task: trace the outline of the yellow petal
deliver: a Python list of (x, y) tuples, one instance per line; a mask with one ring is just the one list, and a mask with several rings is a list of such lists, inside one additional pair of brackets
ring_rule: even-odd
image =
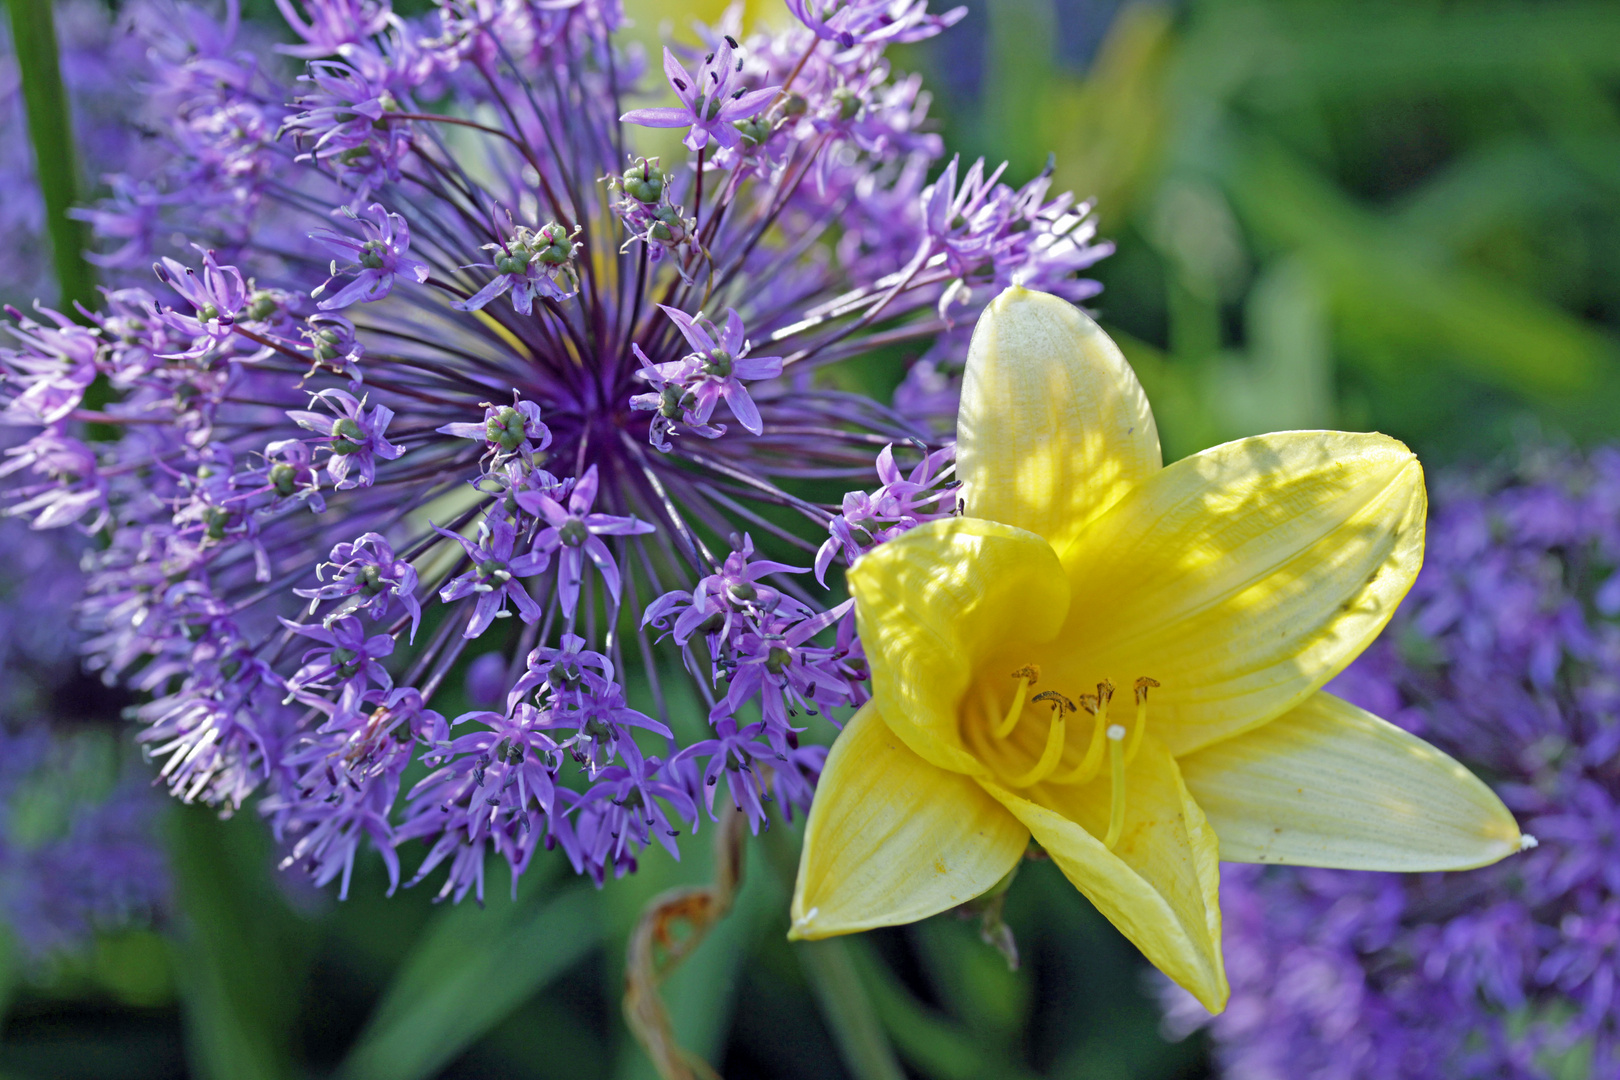
[(1386, 623), (1421, 566), (1426, 501), (1421, 466), (1403, 444), (1382, 435), (1332, 432), (1286, 432), (1239, 440), (1177, 462), (1135, 487), (1076, 541), (1064, 556), (1075, 601), (1052, 660), (1054, 685), (1088, 686), (1107, 676), (1124, 686), (1141, 675), (1158, 680), (1149, 702), (1149, 726), (1179, 756), (1275, 718), (1305, 699), (1365, 648)]
[(1221, 918), (1218, 903), (1218, 842), (1163, 744), (1150, 735), (1126, 773), (1126, 812), (1124, 829), (1112, 852), (1099, 839), (1108, 829), (1111, 789), (1108, 777), (1079, 788), (1037, 787), (1032, 802), (989, 780), (979, 782), (1026, 825), (1072, 883), (1156, 966), (1214, 1013), (1223, 1009), (1229, 992), (1221, 951)]
[(856, 603), (857, 626), (871, 667), (874, 698), (882, 707), (888, 725), (921, 757), (940, 767), (967, 774), (984, 771), (978, 759), (963, 748), (958, 722), (960, 701), (982, 659), (1004, 646), (1021, 655), (1055, 635), (1068, 609), (1068, 588), (1061, 564), (1050, 546), (1039, 536), (1001, 524), (970, 518), (954, 518), (928, 523), (874, 549), (851, 566), (846, 578)]
[(971, 900), (995, 885), (1014, 867), (1027, 846), (1029, 831), (969, 777), (937, 768), (914, 754), (889, 728), (871, 702), (858, 711), (832, 746), (809, 814), (791, 912), (791, 937), (811, 939), (918, 920)]
[(986, 310), (975, 328), (965, 368), (958, 423), (957, 468), (969, 514), (1036, 532), (1061, 553), (1087, 523), (1116, 502), (1130, 486), (1161, 468), (1158, 434), (1145, 394), (1117, 346), (1086, 314), (1060, 298), (1014, 286), (1003, 292)]
[(1221, 858), (1226, 861), (1291, 864), (1364, 870), (1417, 871), (1464, 869), (1489, 864), (1520, 850), (1521, 834), (1510, 812), (1481, 780), (1443, 752), (1378, 717), (1323, 691), (1274, 721), (1180, 759), (1183, 777), (1219, 836)]

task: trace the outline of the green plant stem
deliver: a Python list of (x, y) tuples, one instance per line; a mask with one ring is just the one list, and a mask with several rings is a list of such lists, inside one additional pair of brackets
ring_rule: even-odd
[(856, 1080), (904, 1080), (904, 1075), (844, 941), (830, 939), (796, 944), (794, 949), (819, 1005), (821, 1013), (839, 1049), (844, 1062)]
[(59, 291), (58, 305), (68, 310), (75, 301), (88, 304), (93, 300), (94, 276), (84, 254), (86, 236), (83, 223), (67, 215), (77, 196), (78, 176), (69, 105), (60, 72), (58, 47), (51, 0), (7, 0), (12, 36), (19, 69), (37, 175), (46, 210), (46, 224)]

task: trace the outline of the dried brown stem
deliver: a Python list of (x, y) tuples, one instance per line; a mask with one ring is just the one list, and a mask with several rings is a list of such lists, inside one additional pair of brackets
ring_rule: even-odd
[(665, 891), (648, 902), (631, 935), (627, 952), (624, 1010), (625, 1020), (663, 1080), (721, 1080), (719, 1074), (697, 1055), (680, 1046), (658, 988), (699, 945), (718, 922), (730, 911), (742, 878), (746, 834), (744, 814), (726, 802), (714, 837), (715, 880), (707, 886), (684, 886)]

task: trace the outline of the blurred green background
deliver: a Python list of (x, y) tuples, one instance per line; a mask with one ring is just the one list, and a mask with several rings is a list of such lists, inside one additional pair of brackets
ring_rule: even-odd
[[(1168, 459), (1244, 434), (1303, 426), (1382, 430), (1410, 442), (1431, 467), (1510, 456), (1526, 443), (1605, 440), (1620, 418), (1620, 5), (1610, 2), (1402, 2), (1195, 0), (1178, 6), (1084, 0), (972, 0), (968, 20), (937, 40), (896, 52), (895, 66), (926, 71), (948, 147), (1008, 162), (1013, 184), (1035, 175), (1055, 151), (1058, 188), (1097, 198), (1103, 232), (1119, 249), (1098, 268), (1100, 316), (1136, 366), (1159, 416)], [(271, 844), (251, 814), (223, 823), (197, 808), (166, 812), (177, 903), (160, 927), (104, 933), (86, 952), (4, 965), (0, 1077), (203, 1078), (210, 1080), (652, 1077), (621, 1019), (625, 943), (640, 907), (662, 888), (710, 879), (707, 845), (695, 842), (679, 867), (654, 850), (637, 876), (596, 891), (554, 869), (532, 872), (513, 903), (497, 878), (487, 908), (435, 906), (422, 889), (386, 899), (380, 865), (368, 857), (346, 904), (276, 875)], [(1186, 1079), (1210, 1075), (1204, 1045), (1162, 1039), (1149, 974), (1127, 944), (1045, 863), (1025, 864), (1005, 908), (1025, 961), (1015, 973), (979, 937), (977, 924), (950, 918), (813, 946), (786, 943), (786, 900), (798, 835), (783, 828), (748, 844), (746, 879), (733, 912), (664, 989), (679, 1039), (729, 1077)], [(718, 16), (720, 3), (631, 2), (647, 41), (661, 22)], [(10, 0), (15, 25), (39, 16), (44, 0)], [(73, 168), (43, 155), (42, 173)]]

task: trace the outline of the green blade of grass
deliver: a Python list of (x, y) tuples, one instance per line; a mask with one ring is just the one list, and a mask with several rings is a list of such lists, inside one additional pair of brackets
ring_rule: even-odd
[(69, 310), (73, 302), (91, 303), (94, 291), (94, 274), (84, 255), (86, 234), (83, 223), (67, 216), (78, 192), (78, 175), (69, 104), (61, 75), (51, 0), (6, 0), (24, 98), (38, 181), (45, 205), (47, 227), (59, 290), (58, 305)]
[(295, 1074), (292, 1031), (298, 1009), (298, 989), (308, 951), (307, 932), (279, 899), (271, 875), (268, 841), (258, 823), (248, 815), (221, 822), (208, 807), (178, 807), (170, 816), (171, 861), (182, 918), (175, 945), (175, 964), (186, 1022), (188, 1054), (194, 1075), (207, 1080), (286, 1080)]
[(576, 886), (543, 903), (520, 903), (480, 909), (468, 904), (445, 910), (404, 963), (336, 1075), (344, 1080), (421, 1080), (434, 1075), (597, 944), (601, 933), (592, 891)]

